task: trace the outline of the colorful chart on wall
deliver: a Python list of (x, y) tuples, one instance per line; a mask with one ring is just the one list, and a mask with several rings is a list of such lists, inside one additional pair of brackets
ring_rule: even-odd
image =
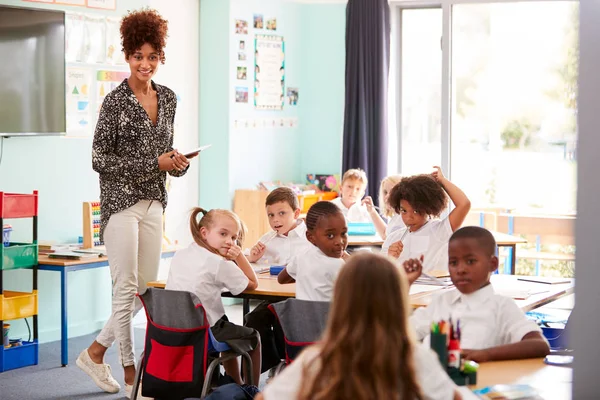
[(284, 103), (285, 73), (285, 60), (284, 41), (282, 36), (272, 35), (256, 35), (255, 39), (254, 92), (254, 102), (255, 108), (265, 110), (281, 110)]
[(96, 76), (96, 92), (97, 102), (96, 100), (97, 108), (97, 113), (99, 113), (101, 106), (105, 96), (123, 82), (123, 80), (129, 77), (130, 72), (122, 71), (102, 70), (98, 70)]
[(93, 72), (88, 68), (81, 68), (67, 67), (66, 76), (66, 109), (67, 135), (72, 136), (85, 136), (90, 135), (91, 131), (90, 127), (92, 123), (91, 95)]

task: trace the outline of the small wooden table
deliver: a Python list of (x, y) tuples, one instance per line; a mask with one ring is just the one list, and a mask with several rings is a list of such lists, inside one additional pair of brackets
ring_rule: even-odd
[[(67, 313), (68, 300), (67, 296), (68, 292), (68, 284), (67, 273), (77, 271), (105, 267), (109, 265), (107, 256), (85, 258), (76, 260), (49, 258), (48, 255), (38, 255), (38, 270), (43, 271), (49, 271), (60, 272), (61, 276), (61, 363), (64, 368), (68, 363), (68, 311)], [(169, 258), (174, 256), (176, 248), (162, 250), (161, 258)]]
[(571, 398), (572, 376), (572, 368), (568, 367), (552, 366), (545, 364), (542, 357), (536, 359), (501, 361), (481, 363), (477, 375), (477, 384), (470, 387), (470, 389), (475, 389), (498, 384), (527, 384), (535, 388), (544, 400), (567, 400)]
[(515, 275), (516, 271), (516, 244), (522, 244), (527, 243), (527, 240), (521, 237), (499, 232), (491, 231), (496, 241), (498, 247), (508, 247), (510, 256), (510, 271), (511, 275)]
[[(527, 243), (527, 240), (521, 237), (511, 235), (494, 231), (490, 231), (493, 235), (496, 241), (498, 247), (508, 247), (510, 250), (510, 260), (511, 274), (514, 275), (516, 271), (516, 245), (519, 244)], [(378, 234), (374, 235), (348, 235), (348, 246), (371, 246), (380, 247), (383, 245), (384, 241)]]
[(375, 246), (380, 247), (383, 245), (384, 241), (380, 236), (376, 234), (377, 235), (348, 235), (348, 246)]

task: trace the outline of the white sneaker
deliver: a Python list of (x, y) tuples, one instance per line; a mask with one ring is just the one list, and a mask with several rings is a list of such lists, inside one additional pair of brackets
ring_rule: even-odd
[(77, 366), (93, 379), (97, 386), (106, 392), (111, 393), (117, 393), (120, 391), (121, 387), (117, 381), (113, 377), (111, 373), (111, 367), (107, 364), (97, 364), (89, 357), (88, 349), (84, 349), (77, 358), (76, 363)]
[[(154, 400), (153, 398), (147, 397), (142, 396), (142, 387), (141, 382), (140, 382), (138, 390), (138, 394), (136, 400)], [(131, 400), (131, 397), (133, 386), (126, 383), (125, 384), (125, 393), (127, 398)]]

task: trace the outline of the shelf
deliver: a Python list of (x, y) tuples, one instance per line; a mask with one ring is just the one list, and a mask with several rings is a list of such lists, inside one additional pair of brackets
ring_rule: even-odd
[(38, 364), (38, 341), (35, 340), (31, 342), (23, 341), (21, 346), (12, 347), (8, 348), (0, 347), (0, 372), (2, 372), (27, 366)]
[(11, 242), (8, 247), (4, 247), (0, 249), (0, 253), (2, 256), (0, 267), (1, 270), (6, 270), (26, 268), (30, 268), (38, 264), (38, 245), (36, 244)]
[(36, 190), (31, 194), (19, 194), (0, 192), (0, 218), (6, 219), (7, 218), (27, 218), (37, 216), (38, 210), (38, 194)]
[(38, 314), (38, 295), (37, 290), (28, 293), (26, 292), (21, 292), (7, 291), (5, 290), (1, 296), (0, 294), (0, 320), (6, 321), (11, 320), (30, 317)]

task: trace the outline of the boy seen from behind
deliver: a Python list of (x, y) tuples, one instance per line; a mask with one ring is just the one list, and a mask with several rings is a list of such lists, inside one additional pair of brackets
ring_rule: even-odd
[[(411, 321), (420, 341), (428, 337), (432, 322), (442, 320), (460, 321), (462, 357), (479, 362), (542, 357), (550, 353), (549, 345), (542, 335), (541, 330), (534, 321), (528, 320), (523, 312), (512, 299), (495, 293), (490, 281), (491, 274), (498, 268), (498, 259), (496, 255), (496, 243), (492, 234), (484, 228), (469, 226), (457, 230), (450, 238), (448, 247), (449, 261), (449, 272), (456, 289), (442, 292), (439, 296), (435, 297), (429, 306), (417, 309), (411, 317)], [(422, 265), (418, 259), (410, 259), (403, 263), (411, 283), (421, 274)]]

